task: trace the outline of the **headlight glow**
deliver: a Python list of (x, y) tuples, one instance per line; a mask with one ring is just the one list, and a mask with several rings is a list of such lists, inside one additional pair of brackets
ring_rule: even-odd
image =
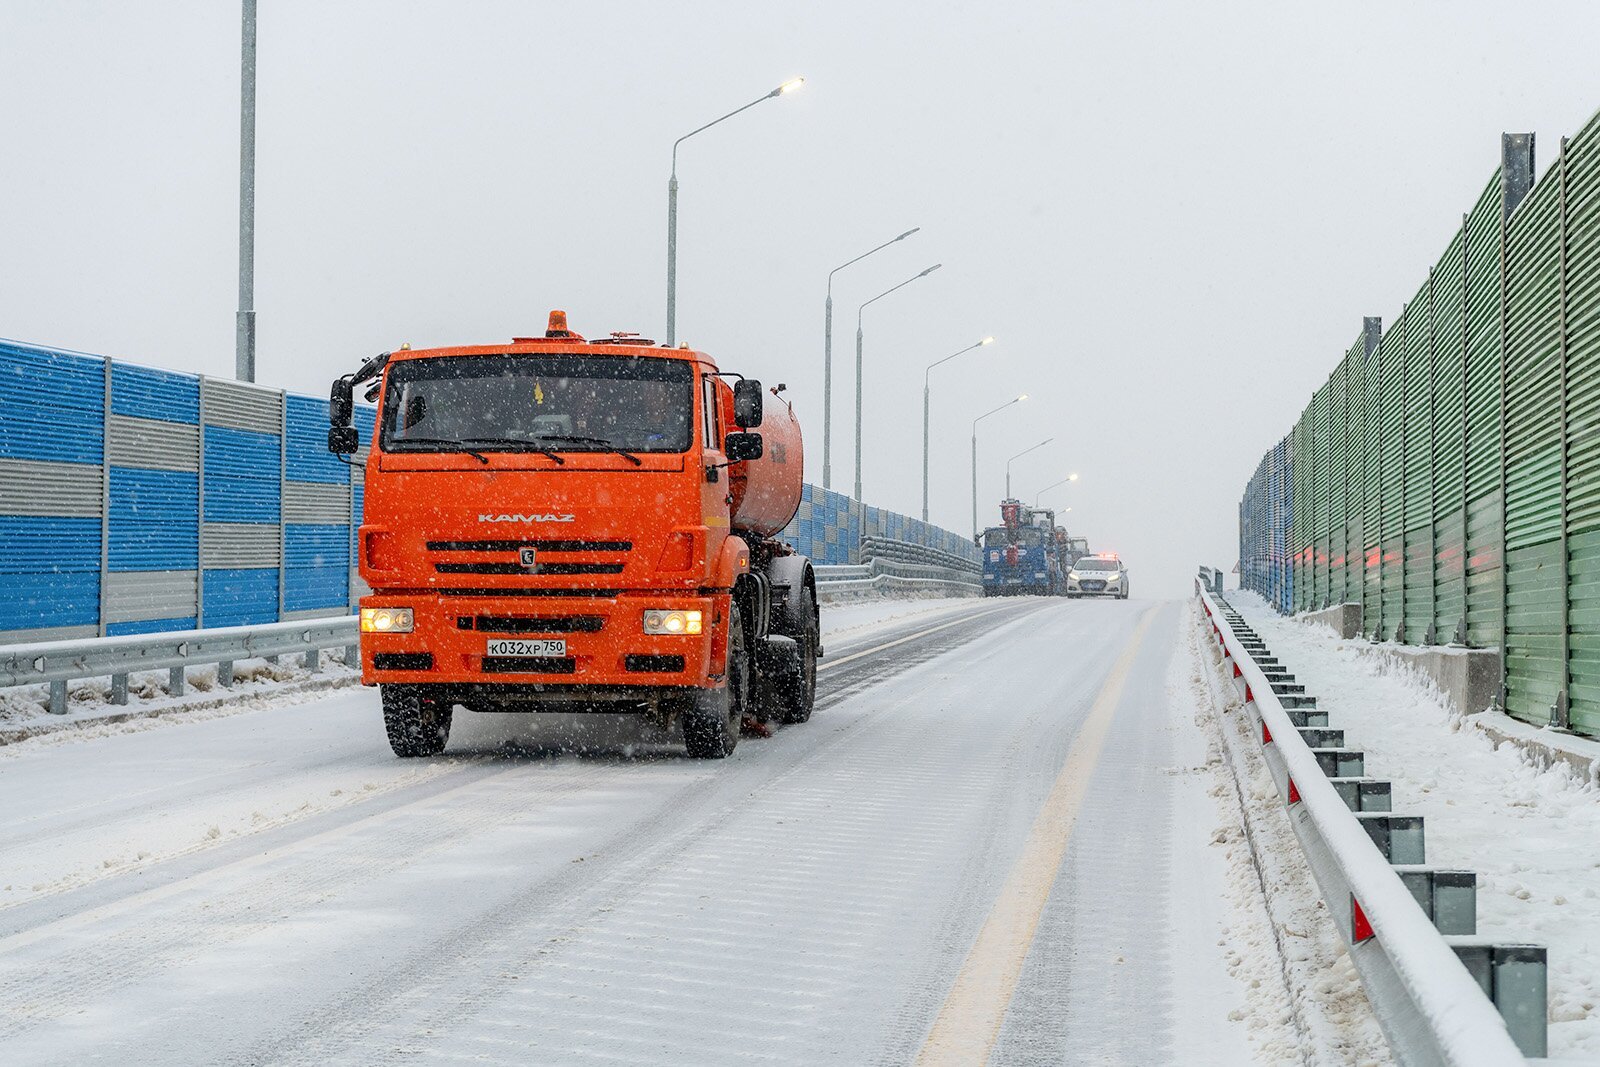
[(654, 635), (697, 635), (702, 633), (703, 623), (702, 611), (694, 609), (648, 609), (643, 614), (643, 633)]
[(414, 616), (413, 609), (406, 607), (384, 607), (380, 608), (362, 608), (360, 612), (360, 631), (366, 633), (381, 632), (394, 633), (411, 633), (414, 628)]

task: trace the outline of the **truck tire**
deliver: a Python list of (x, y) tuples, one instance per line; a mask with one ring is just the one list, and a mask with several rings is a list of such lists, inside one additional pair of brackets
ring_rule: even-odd
[(728, 624), (728, 650), (724, 687), (699, 690), (682, 714), (682, 726), (686, 749), (689, 757), (701, 759), (723, 759), (733, 752), (739, 740), (744, 710), (749, 702), (751, 671), (742, 617), (736, 601), (730, 601)]
[(820, 645), (818, 615), (812, 590), (803, 585), (794, 595), (794, 610), (804, 621), (802, 632), (791, 635), (799, 648), (798, 677), (790, 677), (780, 693), (780, 721), (785, 724), (794, 725), (805, 723), (811, 716), (815, 701), (817, 652)]
[(385, 726), (389, 742), (395, 755), (402, 758), (408, 758), (437, 755), (445, 748), (452, 722), (453, 706), (432, 698), (425, 697), (417, 688), (409, 686), (381, 685), (380, 690)]

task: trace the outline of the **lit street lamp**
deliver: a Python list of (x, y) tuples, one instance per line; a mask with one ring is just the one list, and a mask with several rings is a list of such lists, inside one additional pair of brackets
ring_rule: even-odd
[(1028, 398), (1028, 394), (1024, 393), (1009, 401), (973, 419), (971, 445), (972, 515), (973, 539), (975, 544), (979, 542), (978, 525), (977, 492), (977, 427), (979, 422), (1007, 408)]
[[(1046, 492), (1059, 486), (1076, 481), (1078, 477), (1077, 473), (1073, 473), (1065, 478), (1046, 486), (1036, 494), (1035, 505), (1037, 508), (1039, 502), (1039, 498)], [(1070, 511), (1071, 509), (1065, 509)]]
[(834, 274), (851, 265), (918, 232), (921, 227), (915, 227), (835, 268), (829, 273), (825, 311), (824, 410), (823, 451), (823, 485), (825, 489), (831, 488), (831, 339), (833, 308), (831, 289)]
[(922, 520), (926, 524), (929, 519), (929, 375), (934, 368), (974, 349), (992, 344), (996, 338), (989, 336), (931, 364), (925, 370), (924, 395), (923, 469)]
[(788, 93), (799, 88), (805, 80), (797, 77), (786, 82), (763, 96), (685, 134), (673, 143), (671, 176), (669, 180), (667, 289), (667, 344), (672, 347), (675, 343), (677, 212), (678, 182), (676, 175), (676, 158), (678, 147), (683, 141), (744, 111), (762, 102)]
[(1028, 448), (1008, 459), (1006, 467), (1006, 498), (1011, 500), (1011, 478), (1010, 473), (1011, 463), (1016, 459), (1050, 443), (1054, 440), (1052, 436)]
[(858, 308), (858, 328), (856, 338), (856, 393), (855, 416), (855, 471), (854, 500), (862, 500), (862, 445), (863, 441), (862, 410), (863, 383), (862, 376), (863, 331), (862, 316), (866, 307), (921, 278), (925, 277), (941, 268), (942, 264), (934, 264), (908, 279), (868, 300)]

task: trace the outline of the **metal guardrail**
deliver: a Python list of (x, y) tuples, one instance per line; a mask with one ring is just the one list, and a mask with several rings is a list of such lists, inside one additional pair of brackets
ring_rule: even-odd
[[(1544, 1056), (1543, 949), (1537, 946), (1499, 945), (1475, 937), (1445, 937), (1441, 930), (1463, 928), (1459, 872), (1440, 872), (1414, 866), (1422, 846), (1420, 821), (1380, 814), (1388, 808), (1387, 790), (1361, 790), (1362, 754), (1344, 749), (1342, 731), (1332, 730), (1302, 686), (1281, 680), (1285, 675), (1260, 641), (1229, 616), (1232, 610), (1197, 577), (1196, 591), (1257, 735), (1264, 757), (1337, 929), (1344, 938), (1392, 1051), (1399, 1063), (1469, 1067), (1524, 1063), (1524, 1055)], [(1536, 992), (1537, 1011), (1514, 1012), (1510, 1024), (1501, 1016), (1518, 991)], [(1538, 989), (1532, 991), (1527, 964), (1539, 955)], [(1433, 915), (1422, 910), (1423, 892)], [(1504, 978), (1506, 998), (1495, 983)]]
[[(247, 659), (274, 659), (287, 655), (303, 655), (307, 670), (319, 670), (321, 649), (344, 647), (349, 664), (357, 661), (358, 630), (355, 616), (343, 615), (325, 618), (235, 627), (0, 646), (0, 687), (49, 685), (48, 711), (65, 715), (68, 706), (67, 687), (71, 680), (110, 676), (112, 704), (127, 705), (131, 672), (168, 670), (168, 694), (181, 695), (187, 689), (186, 668), (218, 665), (218, 683), (227, 689), (234, 684), (234, 662)], [(982, 588), (975, 575), (938, 563), (904, 562), (878, 557), (861, 566), (815, 566), (820, 592), (847, 594), (895, 590), (944, 591), (958, 595)], [(921, 546), (909, 546), (918, 552), (901, 554), (910, 558), (959, 561), (959, 557)]]
[(46, 684), (50, 687), (48, 710), (56, 715), (67, 713), (67, 682), (76, 679), (111, 676), (111, 703), (124, 706), (128, 701), (128, 675), (134, 671), (169, 670), (168, 692), (175, 696), (186, 690), (185, 668), (218, 664), (218, 683), (226, 688), (234, 685), (234, 661), (304, 654), (307, 670), (318, 671), (321, 649), (344, 647), (348, 662), (354, 662), (358, 637), (356, 617), (348, 615), (329, 618), (144, 635), (47, 642), (0, 647), (0, 687)]

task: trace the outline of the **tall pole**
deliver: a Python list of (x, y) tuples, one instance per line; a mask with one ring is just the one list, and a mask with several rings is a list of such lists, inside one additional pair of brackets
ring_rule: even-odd
[(827, 295), (825, 309), (824, 409), (822, 482), (824, 489), (831, 489), (831, 382), (832, 374), (831, 339), (833, 315), (833, 299), (831, 293), (832, 274), (829, 278), (829, 291)]
[(930, 460), (929, 456), (930, 420), (929, 385), (931, 370), (967, 352), (994, 343), (994, 337), (988, 336), (976, 343), (960, 350), (929, 365), (925, 370), (923, 416), (923, 451), (922, 522), (929, 522), (929, 476)]
[(669, 347), (675, 346), (677, 230), (677, 207), (679, 183), (675, 171), (676, 146), (675, 145), (673, 168), (668, 187), (667, 287), (666, 306), (667, 328), (667, 343)]
[(824, 407), (823, 448), (823, 488), (831, 489), (831, 393), (833, 301), (831, 290), (834, 274), (918, 232), (921, 227), (914, 227), (833, 269), (828, 276), (827, 292), (825, 309)]
[(976, 430), (979, 422), (1007, 408), (1028, 398), (1028, 394), (1024, 393), (974, 419), (972, 425), (971, 453), (972, 503), (972, 521), (974, 533), (974, 543), (978, 543), (977, 470), (977, 445)]
[(250, 383), (255, 380), (256, 340), (253, 294), (255, 149), (257, 0), (243, 0), (242, 12), (240, 183), (238, 305), (236, 313), (236, 379)]
[(867, 307), (919, 279), (925, 277), (941, 268), (942, 264), (937, 263), (866, 301), (858, 309), (858, 328), (856, 338), (856, 394), (855, 417), (855, 474), (854, 499), (862, 501), (862, 458), (863, 432), (862, 406), (863, 400), (863, 338), (862, 317)]
[(1048, 444), (1053, 441), (1053, 437), (1044, 440), (1020, 452), (1007, 460), (1006, 469), (1006, 499), (1012, 499), (1011, 484), (1011, 463), (1016, 459)]
[(862, 478), (863, 448), (863, 390), (862, 385), (863, 363), (863, 330), (858, 317), (858, 329), (856, 335), (856, 354), (855, 369), (856, 379), (855, 402), (855, 462), (854, 466), (855, 472), (853, 498), (859, 501), (863, 499)]
[(667, 313), (666, 334), (668, 346), (676, 346), (676, 302), (677, 214), (678, 182), (676, 175), (676, 154), (681, 143), (691, 137), (766, 100), (778, 97), (800, 87), (804, 81), (803, 77), (789, 80), (766, 94), (685, 134), (674, 142), (672, 152), (672, 166), (668, 189), (668, 247), (666, 307)]

